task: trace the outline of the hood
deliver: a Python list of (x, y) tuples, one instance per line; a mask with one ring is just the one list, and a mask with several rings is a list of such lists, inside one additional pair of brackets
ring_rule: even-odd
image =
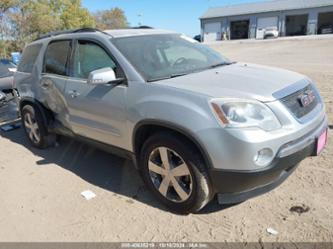
[(157, 84), (168, 86), (199, 93), (215, 98), (223, 97), (232, 98), (244, 98), (255, 99), (263, 102), (267, 102), (276, 100), (273, 94), (297, 82), (304, 80), (306, 76), (286, 70), (252, 64), (237, 63), (187, 75), (180, 77), (154, 82)]

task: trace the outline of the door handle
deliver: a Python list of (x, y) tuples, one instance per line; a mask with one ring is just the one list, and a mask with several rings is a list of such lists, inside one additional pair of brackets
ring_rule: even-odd
[(67, 92), (68, 94), (71, 98), (75, 98), (79, 96), (80, 94), (75, 90), (70, 90)]

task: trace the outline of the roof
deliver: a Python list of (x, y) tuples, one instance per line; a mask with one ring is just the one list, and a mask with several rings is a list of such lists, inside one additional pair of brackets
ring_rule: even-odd
[(239, 15), (251, 14), (269, 12), (277, 11), (292, 10), (309, 8), (320, 7), (333, 6), (333, 0), (274, 0), (276, 1), (261, 2), (244, 4), (230, 5), (222, 7), (214, 7), (207, 10), (199, 19), (204, 19), (218, 17), (234, 16)]
[(163, 34), (170, 34), (175, 33), (175, 32), (159, 29), (116, 29), (114, 30), (105, 30), (104, 32), (110, 35), (115, 38), (120, 37), (139, 36), (144, 35)]

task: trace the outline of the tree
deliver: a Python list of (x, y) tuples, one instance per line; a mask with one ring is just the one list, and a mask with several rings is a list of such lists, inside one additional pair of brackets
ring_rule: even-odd
[(66, 0), (68, 1), (63, 1), (63, 5), (64, 5), (63, 11), (60, 16), (60, 17), (62, 21), (62, 28), (65, 29), (83, 28), (86, 27), (95, 27), (95, 22), (94, 17), (90, 15), (89, 11), (81, 6), (81, 0)]
[(18, 2), (18, 0), (1, 0), (0, 3), (0, 57), (4, 57), (8, 56), (8, 51), (10, 50), (11, 42), (6, 40), (11, 37), (10, 36), (11, 32), (11, 28), (9, 24), (10, 23), (7, 14), (9, 10), (17, 6)]
[(116, 29), (125, 28), (129, 26), (127, 19), (123, 10), (119, 8), (113, 8), (109, 10), (99, 11), (94, 15), (95, 17), (96, 27), (102, 30), (112, 29)]
[[(6, 22), (1, 21), (1, 28), (6, 27), (10, 29), (5, 36), (6, 39), (15, 43), (11, 45), (22, 49), (25, 45), (42, 34), (48, 33), (54, 31), (64, 30), (85, 27), (94, 27), (95, 25), (94, 17), (89, 12), (86, 8), (82, 7), (81, 0), (12, 0), (10, 5), (9, 0), (1, 0), (0, 11), (6, 10), (5, 16), (2, 16), (2, 20), (6, 20)], [(14, 3), (17, 6), (13, 9)], [(3, 36), (1, 40), (5, 40)]]
[(4, 15), (4, 13), (8, 11), (9, 9), (14, 7), (17, 6), (18, 2), (18, 0), (1, 0), (0, 3), (0, 17)]
[(0, 39), (2, 40), (7, 36), (8, 28), (9, 30), (8, 24), (8, 20), (6, 15), (8, 11), (12, 8), (13, 8), (18, 5), (18, 0), (1, 0), (0, 3)]
[(47, 0), (39, 0), (37, 1), (28, 1), (26, 5), (22, 8), (26, 14), (26, 21), (28, 25), (27, 29), (28, 33), (34, 36), (38, 36), (38, 35), (60, 29), (62, 28), (62, 21), (59, 15), (53, 8), (54, 6)]
[(9, 26), (11, 27), (10, 40), (14, 40), (18, 47), (22, 49), (25, 45), (27, 43), (38, 37), (40, 34), (49, 32), (53, 30), (56, 30), (61, 27), (61, 21), (57, 14), (52, 11), (52, 6), (50, 5), (48, 0), (21, 0), (17, 8), (16, 8), (8, 14), (10, 22)]
[(109, 29), (124, 28), (128, 26), (128, 22), (123, 10), (119, 8), (115, 8), (108, 10), (98, 12), (92, 16), (87, 9), (82, 6), (81, 0), (0, 0), (0, 45), (2, 49), (1, 53), (8, 53), (14, 50), (22, 50), (24, 46), (42, 34), (48, 33), (54, 31), (73, 29), (77, 28), (92, 27), (96, 26), (101, 29)]

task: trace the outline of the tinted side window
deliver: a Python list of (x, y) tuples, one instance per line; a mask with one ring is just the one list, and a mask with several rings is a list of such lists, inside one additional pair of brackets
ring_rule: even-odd
[(56, 41), (51, 43), (50, 43), (47, 49), (45, 56), (44, 68), (43, 72), (53, 74), (68, 76), (68, 73), (67, 67), (69, 55), (71, 50), (71, 41)]
[(78, 78), (82, 78), (87, 79), (90, 73), (91, 72), (100, 69), (110, 67), (116, 71), (116, 65), (115, 63), (105, 50), (98, 45), (94, 43), (87, 41), (78, 41), (78, 43), (75, 54), (74, 61), (73, 76)]
[(18, 71), (22, 72), (31, 73), (39, 53), (42, 46), (42, 44), (33, 44), (35, 45), (30, 45), (25, 48), (20, 62), (18, 67)]

